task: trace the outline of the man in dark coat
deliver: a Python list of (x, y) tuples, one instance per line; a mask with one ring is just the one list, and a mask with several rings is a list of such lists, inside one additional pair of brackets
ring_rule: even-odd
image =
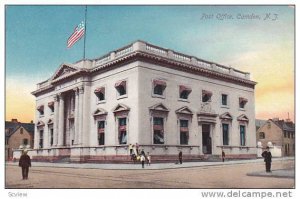
[(180, 151), (179, 154), (179, 163), (182, 164), (182, 151)]
[(29, 156), (27, 155), (27, 151), (25, 150), (24, 149), (23, 153), (20, 158), (19, 163), (19, 167), (22, 167), (22, 174), (23, 180), (28, 179), (29, 167), (31, 167), (31, 160)]
[(223, 149), (222, 151), (222, 162), (226, 161), (225, 160), (225, 153)]
[(267, 150), (262, 153), (262, 157), (264, 157), (265, 164), (266, 168), (266, 172), (271, 172), (271, 168), (272, 156), (271, 151), (270, 153), (269, 148), (267, 145), (266, 149)]

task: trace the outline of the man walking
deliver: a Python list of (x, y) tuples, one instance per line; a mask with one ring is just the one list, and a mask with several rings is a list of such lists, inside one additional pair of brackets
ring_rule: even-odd
[(182, 151), (180, 151), (179, 154), (179, 163), (182, 164)]
[(266, 149), (267, 150), (262, 153), (262, 157), (264, 157), (265, 164), (266, 170), (266, 172), (271, 172), (271, 168), (272, 156), (271, 151), (270, 153), (269, 148), (267, 145)]
[(19, 167), (23, 168), (22, 169), (22, 174), (23, 180), (27, 180), (28, 179), (29, 167), (31, 167), (31, 160), (29, 156), (27, 154), (27, 150), (24, 150), (23, 153), (20, 158), (19, 163)]

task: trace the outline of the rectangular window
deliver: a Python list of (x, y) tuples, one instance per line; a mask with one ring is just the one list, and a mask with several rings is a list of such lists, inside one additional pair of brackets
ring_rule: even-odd
[(222, 105), (227, 106), (228, 105), (228, 101), (227, 100), (228, 96), (226, 94), (222, 94)]
[(290, 136), (290, 132), (288, 132), (288, 138), (292, 137)]
[(40, 130), (39, 133), (40, 137), (39, 135), (39, 148), (43, 148), (43, 135), (44, 131), (42, 130)]
[(180, 99), (186, 99), (184, 100), (188, 99), (189, 95), (192, 91), (193, 90), (189, 87), (182, 85), (180, 85), (179, 88), (179, 95)]
[(104, 145), (105, 143), (105, 121), (98, 121), (98, 144), (100, 145)]
[(164, 97), (164, 93), (166, 86), (166, 82), (162, 80), (153, 80), (152, 85), (153, 85), (152, 89), (153, 87), (152, 95), (155, 96)]
[(41, 105), (37, 107), (38, 113), (39, 111), (39, 116), (44, 116), (44, 105)]
[(240, 125), (240, 144), (241, 146), (245, 146), (246, 145), (245, 140), (246, 142), (245, 133), (246, 133), (245, 130), (245, 126), (244, 125)]
[(265, 133), (264, 132), (260, 132), (259, 135), (259, 139), (265, 139)]
[(212, 92), (206, 90), (202, 90), (202, 102), (207, 102), (211, 101), (212, 93)]
[(188, 97), (189, 93), (185, 90), (180, 93), (180, 98), (183, 99), (188, 99)]
[(119, 144), (127, 144), (127, 119), (126, 117), (124, 118), (120, 118), (118, 119), (119, 125), (119, 137), (118, 135)]
[(50, 146), (53, 146), (53, 142), (54, 138), (53, 135), (54, 137), (53, 132), (53, 128), (50, 128)]
[(287, 132), (285, 130), (284, 132), (284, 136), (286, 139), (287, 135)]
[(23, 145), (26, 146), (28, 145), (28, 139), (23, 139)]
[(52, 101), (53, 102), (48, 102), (48, 106), (52, 114), (53, 112), (54, 114), (54, 102)]
[(188, 143), (189, 133), (188, 124), (188, 120), (180, 120), (180, 144), (183, 145), (187, 145)]
[(105, 99), (105, 87), (99, 87), (101, 88), (97, 88), (94, 92), (96, 96), (98, 101), (104, 101)]
[(246, 98), (240, 97), (239, 100), (239, 108), (241, 109), (245, 109), (245, 106), (248, 101)]
[(165, 87), (162, 85), (155, 85), (154, 88), (153, 93), (156, 95), (163, 95), (163, 92)]
[(229, 125), (227, 124), (222, 124), (223, 138), (223, 145), (229, 145)]
[(115, 84), (116, 91), (117, 90), (119, 96), (122, 96), (127, 94), (126, 86), (127, 82), (124, 80), (122, 80), (118, 82)]
[(239, 106), (242, 110), (243, 109), (245, 108), (245, 104), (242, 100), (239, 104)]
[(153, 143), (156, 144), (164, 144), (164, 123), (163, 118), (159, 117), (154, 117), (153, 120)]

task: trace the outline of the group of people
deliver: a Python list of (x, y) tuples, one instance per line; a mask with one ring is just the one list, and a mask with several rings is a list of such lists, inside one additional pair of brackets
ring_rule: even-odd
[(147, 156), (142, 148), (141, 152), (140, 150), (139, 152), (139, 146), (137, 142), (135, 145), (129, 144), (129, 151), (131, 158), (131, 159), (133, 162), (140, 161), (142, 165), (142, 168), (144, 168), (145, 163), (147, 160), (147, 165), (150, 166), (151, 164), (151, 157), (149, 152), (147, 152)]
[[(142, 148), (141, 152), (140, 150), (139, 152), (139, 146), (136, 142), (136, 145), (129, 144), (129, 149), (131, 158), (134, 162), (136, 161), (140, 161), (142, 165), (143, 169), (146, 161), (147, 161), (147, 165), (150, 166), (151, 164), (151, 157), (149, 152), (147, 152), (147, 156)], [(27, 152), (25, 149), (19, 160), (19, 165), (22, 169), (22, 174), (23, 180), (27, 180), (28, 179), (29, 167), (31, 167), (31, 160), (29, 156), (28, 157)], [(272, 155), (270, 151), (268, 146), (265, 151), (262, 153), (262, 157), (263, 157), (265, 162), (266, 172), (271, 172), (271, 169)], [(179, 163), (180, 164), (182, 164), (182, 151), (180, 151), (178, 155)], [(222, 160), (224, 163), (225, 157), (225, 153), (222, 149)]]

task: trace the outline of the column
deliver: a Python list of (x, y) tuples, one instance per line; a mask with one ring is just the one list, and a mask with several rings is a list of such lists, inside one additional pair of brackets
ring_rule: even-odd
[(79, 94), (78, 111), (78, 132), (77, 130), (78, 134), (78, 144), (82, 145), (83, 143), (82, 144), (83, 128), (83, 101), (84, 87), (80, 87), (79, 90)]
[(49, 148), (49, 141), (48, 137), (49, 133), (49, 129), (47, 123), (46, 123), (44, 127), (43, 138), (43, 148)]
[[(35, 130), (34, 135), (35, 133), (34, 138), (34, 149), (38, 149), (39, 147), (39, 130), (36, 126), (35, 128)], [(37, 122), (36, 123), (37, 125)]]
[(78, 105), (78, 101), (79, 99), (78, 94), (79, 96), (79, 92), (78, 88), (76, 88), (74, 89), (75, 95), (75, 106), (74, 121), (74, 135), (75, 133), (74, 144), (77, 145), (78, 143), (78, 131), (79, 133), (78, 128), (79, 119), (78, 115), (79, 117), (78, 109), (79, 111)]
[(64, 129), (64, 99), (62, 93), (60, 93), (59, 98), (60, 101), (59, 106), (59, 118), (58, 135), (58, 146), (63, 146)]
[(58, 142), (58, 122), (59, 124), (58, 116), (59, 116), (58, 112), (59, 110), (58, 97), (56, 94), (54, 97), (54, 111), (53, 126), (53, 146), (57, 146)]

